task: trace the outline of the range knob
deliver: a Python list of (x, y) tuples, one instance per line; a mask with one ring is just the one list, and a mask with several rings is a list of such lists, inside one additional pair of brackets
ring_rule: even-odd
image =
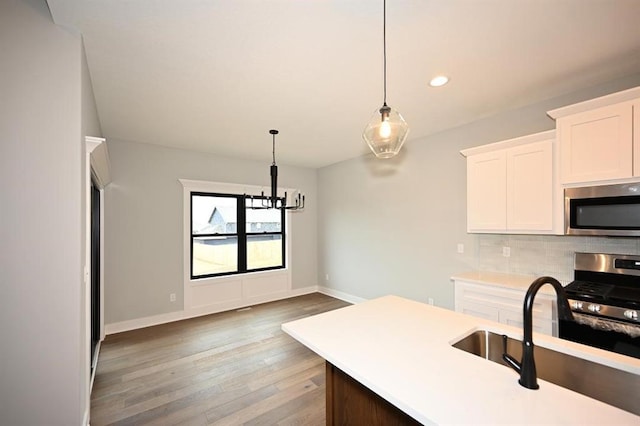
[(588, 306), (588, 310), (595, 313), (599, 312), (601, 308), (601, 306), (597, 304), (591, 304)]
[(580, 301), (571, 301), (571, 308), (575, 310), (582, 310), (583, 308), (583, 303)]
[(638, 320), (638, 312), (634, 310), (627, 310), (624, 312), (624, 316), (627, 318), (634, 320)]

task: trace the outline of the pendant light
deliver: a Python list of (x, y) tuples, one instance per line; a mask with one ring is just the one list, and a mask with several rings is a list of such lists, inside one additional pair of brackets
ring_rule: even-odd
[(277, 186), (278, 168), (276, 164), (275, 153), (275, 135), (279, 134), (279, 131), (273, 129), (268, 131), (272, 136), (272, 151), (273, 161), (270, 167), (271, 185), (271, 195), (266, 197), (265, 198), (264, 191), (262, 191), (260, 201), (256, 206), (254, 203), (254, 197), (250, 196), (249, 208), (254, 209), (275, 209), (298, 210), (304, 210), (305, 196), (299, 193), (293, 197), (293, 205), (287, 205), (287, 192), (284, 193), (284, 197), (280, 198), (277, 195)]
[(384, 99), (382, 107), (375, 110), (362, 135), (369, 147), (378, 158), (390, 158), (395, 156), (400, 150), (408, 134), (409, 130), (408, 125), (398, 111), (388, 106), (386, 100), (387, 85), (386, 80), (386, 0), (383, 0), (383, 49), (384, 75)]

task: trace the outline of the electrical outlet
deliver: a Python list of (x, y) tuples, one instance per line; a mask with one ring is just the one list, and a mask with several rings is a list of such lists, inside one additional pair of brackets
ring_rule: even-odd
[(170, 303), (171, 302), (175, 302), (176, 300), (176, 295), (175, 293), (171, 293), (169, 296)]
[(434, 299), (430, 297), (428, 299), (428, 304), (430, 305), (434, 305)]
[(503, 256), (506, 257), (510, 257), (510, 247), (504, 246), (503, 249)]
[(329, 279), (329, 275), (328, 272), (325, 276), (325, 279), (328, 283)]
[(458, 243), (457, 246), (457, 253), (459, 254), (463, 254), (464, 252), (464, 244), (462, 243)]

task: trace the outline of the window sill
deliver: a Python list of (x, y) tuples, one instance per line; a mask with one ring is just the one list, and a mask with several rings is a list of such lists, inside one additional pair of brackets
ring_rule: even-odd
[(193, 286), (202, 285), (209, 285), (218, 282), (222, 283), (236, 281), (253, 278), (265, 278), (285, 275), (290, 274), (290, 268), (283, 268), (279, 269), (261, 271), (257, 271), (237, 274), (233, 274), (214, 277), (207, 277), (203, 278), (189, 279), (189, 284)]

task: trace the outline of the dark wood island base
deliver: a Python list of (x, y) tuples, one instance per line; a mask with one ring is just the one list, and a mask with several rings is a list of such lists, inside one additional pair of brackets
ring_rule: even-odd
[(326, 426), (344, 426), (348, 425), (359, 426), (365, 425), (372, 426), (412, 426), (421, 424), (411, 417), (330, 363), (326, 361)]

